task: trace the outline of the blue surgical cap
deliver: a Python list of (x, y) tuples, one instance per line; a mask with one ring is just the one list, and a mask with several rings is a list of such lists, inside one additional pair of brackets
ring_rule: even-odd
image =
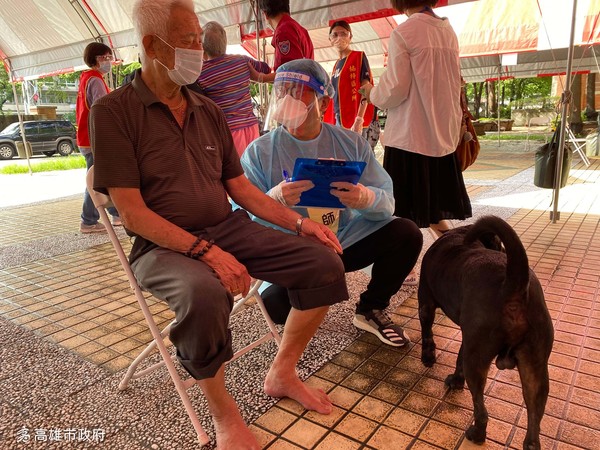
[(274, 83), (283, 82), (292, 82), (301, 83), (310, 87), (316, 92), (319, 97), (326, 95), (333, 97), (334, 93), (334, 89), (330, 82), (330, 79), (327, 73), (319, 63), (311, 59), (296, 59), (283, 64), (277, 69)]

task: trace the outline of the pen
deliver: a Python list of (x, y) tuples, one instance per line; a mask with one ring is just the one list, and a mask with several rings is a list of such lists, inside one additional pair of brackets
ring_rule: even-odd
[(284, 181), (288, 182), (292, 181), (287, 170), (283, 169), (282, 174)]

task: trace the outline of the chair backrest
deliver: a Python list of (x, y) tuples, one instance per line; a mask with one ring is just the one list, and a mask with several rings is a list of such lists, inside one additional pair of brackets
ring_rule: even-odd
[(86, 184), (88, 192), (96, 208), (101, 206), (105, 208), (113, 205), (111, 200), (109, 196), (94, 190), (94, 166), (91, 166), (86, 175)]

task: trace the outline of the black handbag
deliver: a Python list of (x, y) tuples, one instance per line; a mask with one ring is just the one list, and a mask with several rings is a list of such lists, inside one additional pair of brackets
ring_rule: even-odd
[[(553, 189), (556, 169), (556, 163), (559, 145), (558, 132), (558, 128), (553, 135), (549, 142), (539, 147), (535, 153), (534, 182), (534, 186)], [(564, 149), (562, 170), (561, 174), (560, 187), (565, 187), (568, 179), (571, 165), (573, 150), (570, 144), (565, 143)]]

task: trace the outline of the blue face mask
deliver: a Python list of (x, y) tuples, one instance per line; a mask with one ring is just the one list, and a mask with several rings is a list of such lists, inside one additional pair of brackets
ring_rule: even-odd
[(102, 74), (106, 74), (110, 72), (112, 67), (112, 65), (111, 61), (103, 61), (99, 63), (99, 66), (98, 71), (102, 73)]

